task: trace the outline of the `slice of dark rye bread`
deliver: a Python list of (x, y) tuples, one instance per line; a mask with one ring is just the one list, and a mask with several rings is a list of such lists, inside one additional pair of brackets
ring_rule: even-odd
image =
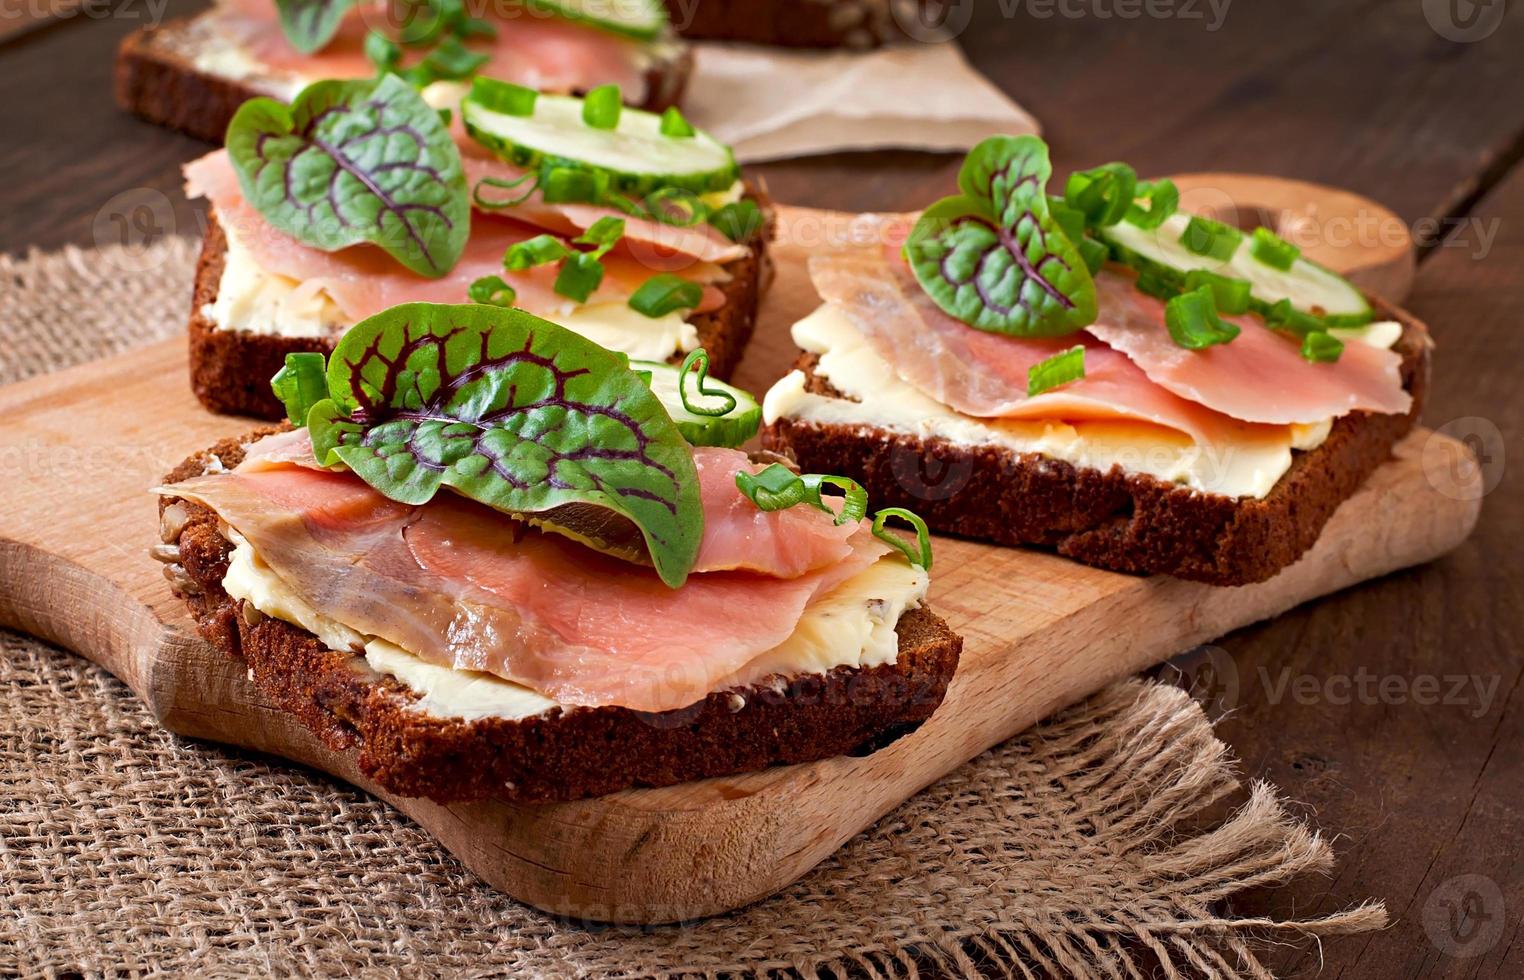
[[(1373, 298), (1377, 319), (1400, 321), (1404, 330), (1394, 349), (1402, 356), (1401, 377), (1414, 402), (1406, 416), (1353, 412), (1337, 420), (1324, 444), (1312, 451), (1294, 453), (1291, 466), (1263, 500), (1204, 493), (1119, 469), (1085, 469), (1035, 454), (1017, 454), (995, 447), (975, 447), (857, 425), (826, 425), (784, 418), (763, 429), (763, 446), (793, 458), (804, 471), (840, 474), (861, 482), (876, 505), (913, 508), (935, 531), (1011, 545), (1037, 545), (1090, 565), (1129, 573), (1162, 574), (1218, 585), (1243, 585), (1267, 580), (1311, 548), (1330, 516), (1390, 454), (1392, 445), (1414, 426), (1427, 391), (1432, 343), (1424, 324)], [(810, 392), (844, 398), (812, 370), (817, 359), (808, 353), (799, 360)]]
[(925, 0), (665, 0), (672, 24), (685, 37), (804, 48), (873, 48), (907, 36), (898, 18), (914, 16)]
[[(332, 353), (337, 338), (279, 336), (218, 328), (202, 311), (216, 299), (226, 258), (227, 236), (212, 212), (195, 272), (188, 333), (191, 388), (209, 411), (272, 420), (283, 418), (286, 411), (271, 389), (270, 380), (283, 365), (287, 354), (297, 352)], [(772, 267), (767, 248), (774, 229), (772, 214), (760, 192), (753, 191), (750, 196), (763, 206), (768, 218), (749, 255), (725, 266), (732, 278), (720, 286), (726, 301), (720, 309), (688, 318), (697, 330), (699, 344), (709, 353), (712, 374), (726, 380), (738, 365), (753, 331), (760, 299), (770, 282)]]
[[(173, 20), (161, 26), (144, 28), (125, 37), (118, 48), (114, 74), (115, 97), (119, 106), (147, 120), (220, 145), (232, 116), (244, 101), (266, 93), (250, 82), (203, 71), (195, 66), (196, 55), (208, 45), (221, 42), (214, 28), (216, 8), (193, 17)], [(679, 103), (693, 68), (692, 50), (678, 43), (671, 58), (654, 63), (646, 72), (646, 95), (637, 107), (660, 111)]]
[[(843, 668), (766, 685), (716, 693), (688, 708), (653, 715), (619, 707), (560, 709), (530, 719), (465, 721), (433, 718), (409, 707), (418, 697), (395, 680), (370, 669), (363, 656), (333, 651), (302, 628), (261, 614), (223, 590), (231, 546), (211, 509), (170, 497), (159, 502), (164, 549), (156, 549), (174, 589), (188, 603), (202, 635), (215, 646), (246, 663), (255, 686), (335, 750), (355, 750), (358, 769), (387, 792), (448, 802), (493, 798), (521, 802), (565, 801), (637, 787), (653, 787), (848, 754), (866, 754), (917, 728), (940, 704), (959, 660), (963, 640), (926, 608), (906, 612), (898, 622), (899, 654), (895, 663), (867, 669)], [(192, 456), (164, 478), (168, 484), (203, 474), (214, 458), (230, 469), (242, 460), (246, 443), (277, 429), (265, 428)]]

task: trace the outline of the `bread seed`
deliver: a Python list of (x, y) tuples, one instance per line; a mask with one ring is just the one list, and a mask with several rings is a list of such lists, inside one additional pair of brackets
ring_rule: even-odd
[(161, 544), (151, 547), (149, 554), (155, 560), (167, 564), (177, 563), (180, 559), (180, 550), (178, 544)]
[(182, 503), (173, 503), (165, 507), (161, 515), (161, 540), (167, 544), (177, 542), (188, 520), (188, 511)]

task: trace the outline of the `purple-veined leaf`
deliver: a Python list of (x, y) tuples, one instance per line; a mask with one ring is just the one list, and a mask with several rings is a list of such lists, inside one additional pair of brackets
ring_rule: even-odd
[(244, 103), (230, 124), (226, 143), (245, 196), (272, 226), (311, 246), (328, 252), (366, 242), (380, 246), (410, 270), (429, 277), (443, 276), (460, 259), (469, 231), (470, 203), (459, 151), (442, 120), (411, 86), (391, 74), (378, 80), (320, 81), (304, 89), (290, 106), (263, 97)]
[(296, 49), (304, 54), (312, 54), (327, 45), (338, 29), (345, 15), (355, 4), (357, 0), (275, 0), (283, 35)]
[(936, 304), (951, 316), (980, 329), (1025, 337), (1052, 336), (1074, 332), (1094, 321), (1097, 310), (1094, 283), (1084, 259), (1049, 212), (1046, 186), (1052, 171), (1045, 144), (1037, 137), (993, 137), (973, 148), (959, 174), (960, 195), (940, 200), (921, 214), (905, 246), (906, 256), (919, 282)]
[(568, 509), (579, 514), (579, 527), (587, 527), (586, 510), (592, 506), (626, 527), (608, 531), (613, 540), (632, 523), (656, 571), (669, 586), (680, 586), (696, 560), (704, 523), (692, 451), (660, 401), (623, 355), (605, 349), (571, 331), (518, 310), (478, 305), (453, 306), (416, 303), (392, 308), (357, 324), (342, 337), (327, 367), (328, 399), (313, 406), (307, 416), (314, 450), (324, 465), (344, 464), (387, 498), (421, 505), (443, 486), (495, 509), (558, 528)]

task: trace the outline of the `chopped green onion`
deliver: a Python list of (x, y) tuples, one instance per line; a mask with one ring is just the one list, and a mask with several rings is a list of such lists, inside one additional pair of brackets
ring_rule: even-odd
[(1083, 236), (1073, 241), (1091, 274), (1094, 274), (1102, 268), (1110, 257), (1110, 251), (1106, 245), (1087, 236)]
[(1105, 227), (1117, 224), (1125, 217), (1133, 206), (1138, 184), (1136, 173), (1130, 166), (1119, 162), (1112, 162), (1093, 169), (1072, 174), (1066, 184), (1064, 197), (1067, 204), (1083, 214), (1087, 225)]
[(461, 15), (454, 25), (455, 33), (463, 39), (477, 37), (495, 39), (498, 35), (496, 26), (487, 20), (474, 17), (466, 16), (462, 5)]
[(562, 260), (569, 255), (570, 251), (560, 239), (548, 234), (543, 234), (525, 241), (514, 244), (506, 250), (503, 262), (504, 267), (510, 271), (520, 271)]
[(1205, 217), (1193, 216), (1180, 238), (1181, 244), (1192, 253), (1225, 262), (1232, 257), (1244, 236), (1238, 229)]
[[(754, 475), (744, 470), (737, 473), (736, 482), (740, 491), (760, 509), (767, 512), (783, 510), (805, 502), (832, 516), (836, 525), (860, 521), (866, 516), (868, 498), (866, 490), (854, 480), (843, 476), (819, 474), (797, 474), (781, 464), (774, 463)], [(822, 492), (823, 486), (832, 486), (843, 490), (842, 507), (838, 512), (825, 501)], [(892, 535), (884, 538), (910, 556), (905, 545)], [(898, 512), (899, 508), (889, 508), (883, 513)], [(929, 556), (929, 543), (921, 550)], [(906, 520), (919, 521), (913, 514)]]
[(683, 309), (696, 308), (702, 300), (703, 288), (700, 284), (669, 273), (663, 273), (652, 277), (640, 286), (627, 301), (629, 306), (648, 318), (659, 318)]
[(722, 207), (709, 216), (707, 221), (733, 242), (743, 243), (751, 240), (762, 227), (764, 219), (760, 209), (755, 202), (749, 199), (744, 199)]
[(709, 216), (709, 209), (697, 195), (683, 188), (663, 187), (652, 192), (643, 203), (642, 211), (648, 216), (665, 224), (681, 227), (690, 227), (703, 221)]
[(428, 82), (439, 80), (455, 81), (470, 77), (491, 58), (488, 54), (475, 52), (466, 47), (459, 38), (453, 35), (449, 35), (424, 58), (420, 66), (429, 76)]
[[(496, 210), (516, 206), (525, 202), (536, 192), (538, 184), (538, 173), (529, 173), (513, 180), (491, 177), (482, 177), (473, 188), (472, 195), (475, 205), (484, 210)], [(482, 196), (481, 190), (484, 185), (490, 187), (508, 190), (515, 190), (527, 182), (529, 183), (528, 189), (516, 197), (499, 201), (488, 200)]]
[(1135, 281), (1135, 287), (1141, 292), (1152, 297), (1166, 301), (1178, 295), (1180, 290), (1175, 284), (1162, 277), (1150, 272), (1140, 272)]
[(285, 406), (289, 421), (296, 426), (304, 426), (311, 407), (329, 397), (324, 354), (314, 352), (293, 352), (286, 355), (283, 367), (272, 377), (271, 385), (275, 395)]
[[(806, 500), (820, 509), (833, 514), (835, 525), (839, 526), (849, 522), (861, 521), (866, 515), (868, 496), (865, 488), (850, 478), (834, 475), (806, 474), (800, 477), (806, 488)], [(829, 485), (844, 490), (843, 504), (840, 512), (833, 512), (823, 499), (820, 488), (824, 485)]]
[(478, 76), (473, 81), (470, 96), (471, 100), (492, 111), (514, 116), (529, 116), (533, 114), (539, 93), (534, 89), (490, 78)]
[[(438, 0), (406, 0), (398, 12), (403, 19), (396, 39), (406, 46), (419, 46), (430, 43), (437, 39), (448, 25), (452, 15), (460, 13), (460, 9), (454, 10), (447, 9), (447, 4)], [(462, 4), (454, 4), (458, 8), (463, 8)]]
[(804, 483), (796, 473), (779, 463), (773, 463), (754, 475), (743, 469), (736, 474), (736, 482), (739, 490), (761, 510), (770, 512), (789, 508), (805, 501), (808, 492)]
[(448, 128), (451, 124), (453, 120), (453, 111), (448, 107), (444, 107), (437, 110), (440, 119), (444, 126)]
[(1082, 345), (1078, 345), (1032, 366), (1028, 372), (1028, 396), (1032, 397), (1059, 386), (1085, 377), (1085, 350)]
[(661, 118), (660, 131), (662, 135), (672, 138), (693, 138), (697, 133), (676, 106), (667, 108)]
[(1314, 331), (1306, 334), (1302, 339), (1301, 354), (1308, 362), (1323, 363), (1336, 362), (1340, 357), (1344, 348), (1343, 342), (1326, 331)]
[(1289, 271), (1301, 253), (1300, 248), (1286, 241), (1266, 227), (1259, 227), (1254, 230), (1250, 245), (1250, 254), (1261, 263), (1281, 271)]
[(1165, 309), (1165, 322), (1170, 335), (1176, 344), (1186, 349), (1199, 350), (1209, 346), (1230, 342), (1238, 336), (1240, 329), (1235, 325), (1222, 321), (1217, 314), (1211, 286), (1204, 285), (1168, 300)]
[(378, 74), (385, 74), (398, 66), (402, 58), (402, 51), (399, 45), (384, 35), (373, 30), (366, 37), (363, 43), (363, 50), (366, 57), (375, 68)]
[(501, 307), (512, 307), (516, 301), (516, 290), (499, 276), (492, 275), (479, 278), (473, 281), (468, 288), (468, 297), (470, 302)]
[(626, 224), (623, 219), (606, 216), (600, 218), (573, 241), (577, 244), (591, 245), (596, 246), (590, 254), (595, 258), (601, 258), (618, 243), (624, 235)]
[(1281, 300), (1269, 307), (1265, 314), (1266, 324), (1273, 329), (1284, 330), (1303, 337), (1310, 333), (1326, 331), (1327, 325), (1321, 318), (1294, 308), (1289, 298)]
[(1134, 202), (1127, 212), (1126, 221), (1144, 230), (1154, 230), (1178, 210), (1180, 198), (1178, 189), (1174, 183), (1166, 178), (1152, 182), (1142, 182), (1136, 188), (1136, 198), (1146, 199), (1149, 205), (1146, 209), (1139, 206)]
[(609, 177), (608, 172), (566, 167), (552, 167), (543, 173), (540, 184), (543, 199), (547, 204), (568, 203), (585, 203), (601, 201), (607, 192)]
[[(911, 564), (929, 571), (932, 566), (932, 551), (928, 527), (920, 517), (908, 509), (897, 507), (888, 507), (878, 511), (873, 520), (872, 533), (877, 537), (900, 550)], [(916, 533), (918, 547), (914, 550), (898, 536), (888, 531), (885, 525), (888, 517), (897, 517), (911, 524)]]
[[(679, 368), (678, 389), (681, 402), (686, 410), (696, 415), (711, 417), (722, 417), (736, 408), (737, 401), (734, 395), (722, 388), (709, 388), (704, 385), (708, 378), (709, 358), (704, 348), (698, 348), (688, 354)], [(697, 395), (707, 398), (721, 398), (723, 407), (703, 406), (690, 401), (687, 390), (686, 381), (690, 373), (697, 371)]]
[(1086, 230), (1084, 213), (1068, 204), (1063, 198), (1048, 194), (1049, 210), (1050, 215), (1071, 242), (1078, 243), (1084, 236)]
[(1203, 286), (1210, 287), (1216, 308), (1221, 313), (1229, 315), (1243, 315), (1250, 309), (1251, 283), (1247, 280), (1225, 276), (1203, 269), (1193, 269), (1186, 274), (1184, 288), (1188, 291), (1193, 291)]
[(582, 116), (584, 123), (592, 128), (603, 130), (612, 130), (617, 128), (622, 110), (622, 96), (619, 86), (611, 84), (597, 86), (584, 96)]
[(572, 252), (565, 258), (553, 287), (557, 294), (573, 299), (580, 303), (585, 303), (602, 282), (604, 275), (604, 267), (592, 253)]

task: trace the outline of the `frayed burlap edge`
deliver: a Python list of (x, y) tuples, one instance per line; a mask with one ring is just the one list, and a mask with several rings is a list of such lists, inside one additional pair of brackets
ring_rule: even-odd
[[(1135, 681), (1116, 685), (961, 767), (853, 840), (813, 873), (775, 897), (729, 916), (681, 926), (644, 929), (568, 923), (525, 907), (483, 885), (405, 818), (363, 793), (291, 765), (174, 737), (160, 730), (130, 692), (99, 669), (39, 642), (0, 633), (0, 974), (48, 976), (444, 973), (471, 975), (641, 977), (962, 975), (1258, 978), (1270, 975), (1258, 957), (1265, 945), (1382, 928), (1386, 909), (1376, 902), (1324, 917), (1289, 920), (1237, 917), (1230, 910), (1234, 895), (1332, 869), (1330, 844), (1289, 813), (1270, 786), (1255, 782), (1229, 817), (1204, 831), (1198, 823), (1240, 790), (1228, 752), (1197, 705), (1176, 688)], [(0, 259), (0, 380), (11, 381), (173, 334), (184, 324), (195, 243), (168, 238), (144, 250), (79, 250)]]

